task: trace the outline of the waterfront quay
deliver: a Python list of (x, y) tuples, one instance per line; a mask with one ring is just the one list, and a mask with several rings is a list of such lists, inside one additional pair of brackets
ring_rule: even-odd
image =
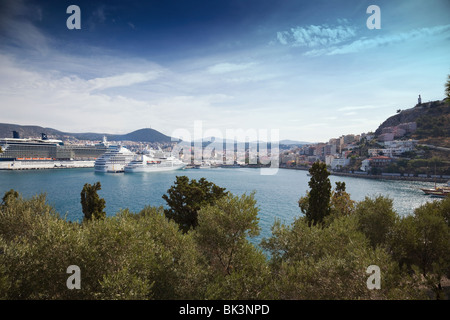
[(0, 170), (27, 170), (50, 169), (78, 168), (89, 168), (94, 167), (94, 160), (14, 160), (12, 161), (0, 161)]
[[(365, 172), (349, 172), (329, 171), (331, 175), (340, 176), (361, 178), (370, 179), (396, 180), (407, 181), (414, 181), (431, 182), (444, 183), (450, 180), (450, 176), (443, 175), (439, 176), (438, 175), (412, 174), (405, 174), (403, 175), (399, 173), (383, 173), (379, 175), (372, 175)], [(294, 167), (280, 166), (280, 168), (294, 170), (301, 170), (308, 171), (310, 167)]]

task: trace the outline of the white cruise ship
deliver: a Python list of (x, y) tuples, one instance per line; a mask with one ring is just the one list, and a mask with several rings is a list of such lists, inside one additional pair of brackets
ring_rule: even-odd
[(172, 156), (164, 156), (156, 157), (143, 154), (141, 155), (137, 155), (134, 160), (127, 164), (124, 169), (125, 172), (155, 172), (170, 171), (174, 170), (183, 169), (187, 164), (176, 158)]
[(124, 172), (124, 167), (135, 158), (135, 154), (123, 146), (111, 145), (105, 153), (95, 161), (94, 166), (96, 172), (109, 172), (113, 173), (120, 172)]

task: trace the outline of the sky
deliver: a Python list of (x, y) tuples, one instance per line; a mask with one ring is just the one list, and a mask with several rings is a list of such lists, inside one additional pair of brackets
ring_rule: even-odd
[[(64, 1), (0, 0), (0, 122), (48, 127), (67, 132), (89, 132), (121, 134), (144, 128), (152, 128), (172, 137), (182, 130), (194, 133), (201, 126), (202, 133), (215, 132), (226, 137), (227, 130), (277, 131), (280, 139), (321, 142), (347, 134), (359, 134), (374, 130), (397, 110), (414, 107), (420, 94), (424, 102), (444, 99), (444, 85), (450, 72), (450, 0), (372, 0), (368, 1), (300, 0), (214, 0), (84, 1), (78, 0)], [(72, 20), (74, 11), (66, 11), (71, 4), (80, 8), (79, 19)], [(372, 5), (379, 7), (379, 20), (374, 20), (375, 12), (366, 10)], [(68, 29), (67, 20), (79, 23), (81, 29)], [(375, 22), (379, 23), (379, 28), (368, 28)]]

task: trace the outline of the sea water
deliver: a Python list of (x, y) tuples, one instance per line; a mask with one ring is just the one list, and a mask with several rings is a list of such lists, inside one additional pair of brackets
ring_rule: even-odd
[[(102, 184), (98, 195), (106, 200), (106, 215), (114, 215), (121, 209), (128, 209), (133, 212), (138, 212), (146, 206), (167, 206), (162, 197), (175, 182), (177, 176), (182, 175), (198, 180), (203, 177), (235, 195), (249, 194), (254, 192), (259, 210), (259, 224), (261, 228), (261, 234), (258, 239), (270, 236), (271, 227), (276, 219), (288, 224), (301, 214), (297, 201), (309, 191), (307, 171), (302, 170), (280, 169), (273, 175), (262, 175), (259, 168), (229, 168), (189, 169), (165, 172), (137, 173), (96, 173), (93, 168), (81, 168), (77, 169), (59, 169), (12, 171), (0, 171), (0, 196), (12, 188), (27, 198), (40, 193), (45, 193), (48, 201), (60, 215), (71, 221), (82, 221), (83, 215), (81, 208), (80, 194), (85, 183), (93, 184), (98, 181)], [(367, 196), (371, 197), (382, 195), (392, 198), (394, 209), (401, 215), (413, 214), (414, 209), (427, 202), (438, 200), (425, 195), (419, 188), (434, 187), (434, 183), (424, 182), (389, 180), (381, 180), (335, 176), (328, 176), (334, 188), (336, 180), (345, 182), (347, 191), (355, 201), (363, 200)]]

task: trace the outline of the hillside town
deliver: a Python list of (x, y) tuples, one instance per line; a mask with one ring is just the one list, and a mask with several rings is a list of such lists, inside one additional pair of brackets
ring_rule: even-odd
[[(399, 125), (381, 127), (377, 130), (378, 134), (371, 132), (356, 134), (348, 134), (335, 138), (331, 138), (328, 142), (294, 146), (280, 153), (280, 166), (286, 168), (308, 168), (316, 161), (324, 161), (332, 173), (339, 174), (345, 174), (389, 177), (409, 177), (448, 180), (450, 175), (447, 159), (450, 148), (430, 145), (416, 138), (418, 126), (416, 121), (397, 124)], [(417, 104), (412, 110), (423, 112), (444, 104), (445, 100), (434, 102), (422, 103), (420, 95)], [(397, 113), (403, 112), (399, 109)]]

